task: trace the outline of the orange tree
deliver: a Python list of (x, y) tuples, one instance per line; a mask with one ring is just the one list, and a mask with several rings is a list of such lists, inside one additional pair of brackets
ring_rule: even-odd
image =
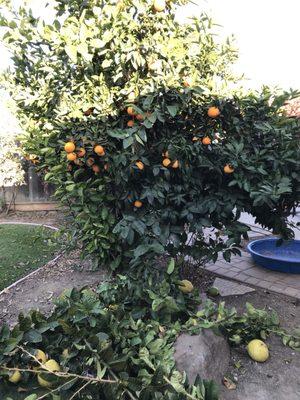
[(281, 107), (289, 95), (274, 97), (266, 90), (261, 94), (249, 94), (245, 96), (229, 96), (222, 91), (228, 81), (235, 81), (228, 66), (236, 59), (236, 53), (230, 42), (219, 44), (214, 40), (212, 21), (204, 15), (185, 24), (176, 23), (175, 9), (187, 1), (120, 0), (96, 1), (58, 0), (56, 4), (57, 18), (50, 26), (36, 18), (25, 7), (5, 14), (1, 21), (7, 27), (4, 39), (13, 53), (14, 69), (6, 75), (6, 80), (19, 108), (19, 115), (27, 134), (24, 145), (27, 151), (38, 155), (44, 178), (57, 186), (56, 196), (68, 209), (72, 218), (71, 231), (76, 239), (80, 238), (85, 252), (95, 255), (97, 262), (109, 264), (112, 269), (118, 268), (127, 257), (133, 263), (150, 254), (189, 254), (198, 259), (215, 259), (220, 251), (228, 260), (248, 228), (238, 221), (241, 212), (246, 211), (255, 216), (258, 222), (280, 234), (291, 235), (286, 219), (299, 200), (298, 144), (296, 140), (299, 124), (285, 117)]

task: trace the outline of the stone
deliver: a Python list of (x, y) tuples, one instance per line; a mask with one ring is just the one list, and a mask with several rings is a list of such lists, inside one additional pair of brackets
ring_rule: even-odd
[(230, 351), (229, 346), (225, 338), (221, 335), (217, 335), (211, 330), (207, 329), (203, 329), (199, 335), (195, 335), (183, 334), (178, 337), (175, 343), (175, 353), (174, 355), (177, 369), (181, 372), (186, 372), (190, 383), (194, 383), (195, 379), (198, 374), (202, 379), (213, 380), (220, 385), (229, 366), (230, 356)]
[(224, 297), (228, 296), (237, 295), (242, 295), (248, 293), (254, 292), (256, 290), (250, 287), (236, 282), (223, 279), (219, 278), (216, 278), (213, 284), (213, 286), (219, 289), (220, 296)]

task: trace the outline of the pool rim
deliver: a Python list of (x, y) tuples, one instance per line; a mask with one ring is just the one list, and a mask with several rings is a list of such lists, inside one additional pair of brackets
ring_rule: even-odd
[[(250, 254), (270, 260), (275, 261), (281, 262), (298, 263), (300, 262), (300, 257), (298, 258), (288, 258), (283, 260), (282, 258), (278, 258), (275, 256), (276, 254), (273, 256), (264, 255), (264, 254), (258, 252), (253, 249), (253, 245), (254, 245), (259, 242), (273, 241), (280, 240), (280, 237), (273, 236), (273, 237), (269, 238), (271, 237), (261, 239), (257, 239), (252, 241), (248, 243), (247, 248)], [(300, 240), (296, 239), (288, 239), (290, 240), (285, 240), (285, 242), (291, 242), (298, 243), (300, 248)]]

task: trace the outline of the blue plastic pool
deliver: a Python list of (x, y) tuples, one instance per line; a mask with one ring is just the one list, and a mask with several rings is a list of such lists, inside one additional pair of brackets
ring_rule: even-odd
[(289, 273), (300, 274), (300, 240), (295, 240), (283, 241), (283, 243), (278, 246), (278, 238), (268, 238), (256, 240), (249, 243), (247, 247), (252, 256), (255, 263), (265, 268), (281, 272), (285, 272)]

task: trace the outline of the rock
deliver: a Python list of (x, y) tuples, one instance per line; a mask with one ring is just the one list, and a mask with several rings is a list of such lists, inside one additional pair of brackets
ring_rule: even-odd
[(175, 352), (174, 356), (178, 370), (182, 372), (185, 371), (189, 379), (189, 383), (194, 383), (195, 379), (198, 374), (202, 379), (213, 380), (220, 384), (229, 366), (230, 356), (229, 346), (225, 338), (222, 336), (217, 335), (212, 331), (208, 329), (203, 329), (199, 335), (195, 335), (183, 334), (178, 337), (175, 344)]
[(250, 287), (236, 282), (223, 279), (219, 278), (216, 278), (213, 284), (213, 286), (218, 288), (220, 296), (224, 297), (226, 296), (237, 295), (241, 295), (255, 291), (256, 290)]

